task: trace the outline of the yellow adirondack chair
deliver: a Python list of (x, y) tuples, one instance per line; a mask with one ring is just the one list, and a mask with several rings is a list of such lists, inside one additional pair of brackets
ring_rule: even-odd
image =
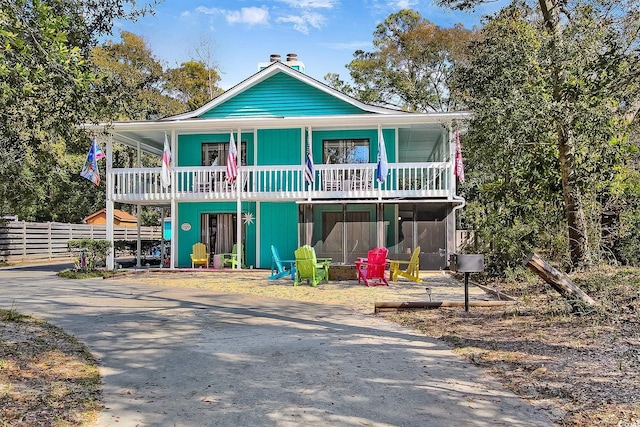
[(201, 243), (195, 243), (192, 248), (192, 253), (190, 254), (191, 260), (192, 268), (195, 268), (195, 265), (205, 265), (207, 269), (209, 266), (209, 256), (210, 254), (206, 252), (206, 248), (205, 244)]
[[(422, 280), (419, 276), (419, 263), (420, 245), (414, 251), (409, 261), (399, 260), (389, 260), (390, 264), (391, 278), (392, 281), (397, 281), (399, 276), (400, 276), (415, 282), (422, 283)], [(406, 265), (406, 270), (401, 270), (400, 265)]]
[(294, 250), (296, 271), (296, 278), (294, 282), (295, 287), (303, 281), (305, 281), (312, 286), (316, 286), (323, 278), (327, 284), (328, 282), (328, 271), (331, 260), (330, 258), (317, 259), (314, 248), (310, 246), (306, 245)]
[[(240, 252), (244, 255), (243, 246), (242, 244), (238, 245), (234, 243), (231, 253), (222, 253), (220, 254), (222, 266), (224, 267), (228, 265), (232, 268), (236, 268), (238, 264), (238, 247)], [(241, 267), (245, 268), (244, 256), (243, 257)]]

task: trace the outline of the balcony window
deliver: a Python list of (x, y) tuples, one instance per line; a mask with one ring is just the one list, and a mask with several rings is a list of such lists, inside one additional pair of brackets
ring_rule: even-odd
[(346, 164), (369, 163), (369, 139), (339, 139), (337, 140), (323, 140), (323, 163), (328, 164)]
[[(202, 144), (202, 166), (226, 166), (229, 144), (227, 141), (222, 143), (206, 143)], [(241, 165), (246, 165), (246, 142), (241, 142)]]

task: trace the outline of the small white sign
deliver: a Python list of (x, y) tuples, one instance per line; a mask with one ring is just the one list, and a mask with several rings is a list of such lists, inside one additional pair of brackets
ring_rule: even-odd
[(191, 224), (186, 222), (181, 224), (181, 229), (186, 232), (187, 230), (188, 232), (191, 228)]

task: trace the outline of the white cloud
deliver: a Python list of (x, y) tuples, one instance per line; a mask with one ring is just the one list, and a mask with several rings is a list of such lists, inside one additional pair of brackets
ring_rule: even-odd
[(323, 26), (327, 19), (322, 15), (318, 13), (312, 12), (304, 12), (300, 15), (290, 15), (277, 18), (275, 22), (282, 23), (292, 23), (295, 30), (305, 34), (309, 34), (309, 27), (313, 27), (319, 29)]
[(215, 15), (219, 14), (224, 16), (227, 22), (231, 24), (246, 24), (250, 26), (255, 25), (266, 25), (269, 21), (269, 10), (265, 7), (244, 7), (239, 10), (229, 10), (213, 8), (208, 8), (204, 6), (200, 6), (196, 8), (196, 12), (197, 12), (207, 15)]
[(338, 0), (278, 0), (292, 7), (297, 8), (308, 8), (315, 9), (319, 8), (332, 9), (338, 2)]
[(208, 8), (204, 6), (200, 6), (196, 8), (196, 12), (201, 13), (207, 15), (214, 15), (222, 11), (216, 8)]
[(269, 21), (269, 11), (264, 7), (259, 8), (257, 7), (244, 7), (237, 11), (224, 11), (224, 15), (229, 23), (241, 23), (249, 25), (260, 25), (258, 24), (266, 25)]
[(393, 8), (402, 9), (408, 9), (418, 4), (418, 1), (414, 0), (397, 0), (399, 1), (394, 1), (390, 2), (390, 4)]

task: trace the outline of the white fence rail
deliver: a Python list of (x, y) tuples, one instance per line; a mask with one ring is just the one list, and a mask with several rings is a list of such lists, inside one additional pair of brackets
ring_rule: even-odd
[[(13, 221), (0, 226), (0, 261), (11, 262), (64, 259), (71, 255), (67, 248), (67, 241), (74, 239), (106, 239), (106, 225), (75, 224), (51, 222), (43, 223), (19, 221)], [(137, 240), (137, 227), (114, 226), (114, 240)], [(161, 240), (161, 226), (156, 227), (141, 227), (141, 240)]]

